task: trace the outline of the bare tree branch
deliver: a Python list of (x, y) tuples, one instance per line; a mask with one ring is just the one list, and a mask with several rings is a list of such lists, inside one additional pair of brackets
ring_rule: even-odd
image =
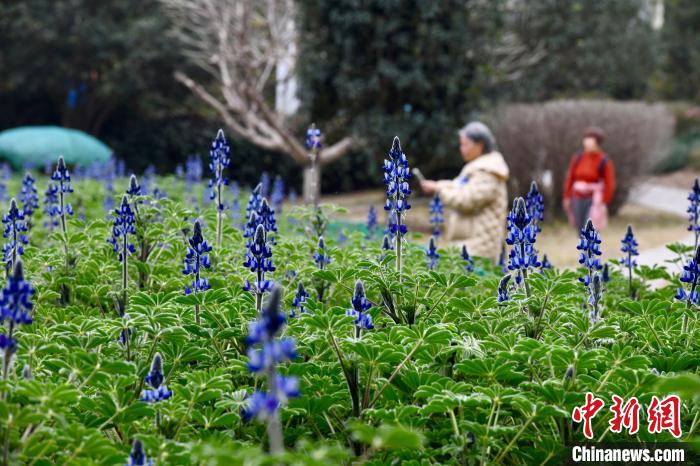
[[(197, 66), (214, 79), (206, 86), (181, 71), (175, 72), (175, 79), (185, 85), (199, 98), (217, 112), (229, 128), (241, 137), (260, 147), (286, 154), (305, 167), (310, 165), (310, 155), (290, 126), (287, 116), (275, 106), (275, 86), (293, 77), (297, 62), (296, 47), (289, 47), (298, 40), (295, 23), (295, 0), (160, 0), (174, 26), (173, 33), (184, 54)], [(325, 165), (347, 153), (357, 141), (350, 135), (320, 151), (320, 164)], [(285, 73), (275, 72), (282, 62)]]

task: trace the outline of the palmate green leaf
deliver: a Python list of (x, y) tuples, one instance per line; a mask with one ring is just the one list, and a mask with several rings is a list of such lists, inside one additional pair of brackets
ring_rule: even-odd
[(57, 443), (55, 431), (50, 428), (39, 428), (33, 435), (29, 436), (17, 458), (18, 464), (30, 464), (31, 461), (35, 461), (38, 466), (50, 466), (51, 463), (46, 459), (40, 458), (48, 458), (55, 454), (59, 449)]
[(337, 283), (342, 280), (339, 274), (340, 271), (335, 272), (330, 270), (315, 270), (312, 275), (313, 279), (318, 280), (325, 281), (331, 283)]
[(445, 324), (439, 324), (430, 326), (422, 324), (418, 324), (411, 327), (395, 327), (391, 330), (400, 336), (402, 344), (409, 345), (419, 342), (429, 345), (448, 345), (452, 337), (449, 326)]
[(662, 348), (660, 354), (653, 355), (649, 356), (651, 360), (650, 365), (655, 368), (660, 372), (678, 372), (692, 369), (700, 366), (700, 354), (696, 353), (691, 353), (686, 351), (680, 352), (676, 351), (671, 348)]
[(129, 300), (129, 304), (133, 306), (143, 306), (162, 309), (165, 304), (173, 301), (177, 297), (181, 296), (181, 292), (163, 292), (159, 293), (147, 292), (139, 292), (130, 296)]
[(375, 344), (367, 339), (368, 340), (357, 341), (353, 340), (346, 347), (350, 348), (352, 352), (367, 363), (374, 364), (378, 364), (393, 365), (397, 364), (402, 360), (404, 355), (396, 349), (379, 344)]
[(65, 463), (69, 463), (74, 460), (89, 459), (93, 461), (98, 461), (104, 464), (117, 464), (121, 460), (123, 463), (123, 452), (118, 449), (96, 429), (86, 428), (76, 424), (72, 424), (64, 428), (56, 431), (58, 443), (61, 447), (61, 453), (58, 459), (60, 464)]
[(500, 362), (492, 358), (463, 361), (455, 365), (454, 370), (468, 378), (475, 377), (490, 382), (501, 382), (516, 385), (520, 382), (528, 379), (528, 377), (514, 370), (507, 361)]
[(700, 377), (696, 374), (683, 374), (675, 376), (659, 378), (655, 386), (656, 390), (664, 394), (674, 393), (680, 395), (681, 398), (687, 400), (692, 399), (696, 405), (700, 405)]
[(471, 413), (479, 407), (484, 408), (491, 405), (491, 399), (480, 393), (476, 393), (454, 392), (450, 390), (443, 390), (426, 400), (425, 404), (421, 410), (422, 414), (428, 416), (432, 414), (436, 414), (445, 413), (453, 410), (457, 408), (462, 408)]
[(202, 305), (209, 305), (217, 303), (222, 303), (228, 300), (229, 298), (228, 292), (224, 289), (211, 289), (206, 291), (193, 293), (179, 296), (174, 299), (175, 303), (193, 306), (197, 304)]
[(137, 420), (154, 416), (155, 410), (152, 405), (141, 401), (137, 401), (125, 408), (118, 417), (117, 421), (122, 424), (128, 424)]
[(419, 433), (397, 425), (390, 425), (384, 424), (376, 428), (367, 425), (356, 423), (351, 426), (351, 430), (355, 439), (377, 450), (418, 450), (422, 449), (423, 439)]

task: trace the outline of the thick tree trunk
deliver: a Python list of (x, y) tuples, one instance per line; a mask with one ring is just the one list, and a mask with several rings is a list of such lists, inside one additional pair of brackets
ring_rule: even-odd
[(305, 166), (303, 169), (303, 193), (304, 203), (317, 205), (320, 198), (320, 191), (321, 169), (321, 165), (317, 163), (318, 164)]

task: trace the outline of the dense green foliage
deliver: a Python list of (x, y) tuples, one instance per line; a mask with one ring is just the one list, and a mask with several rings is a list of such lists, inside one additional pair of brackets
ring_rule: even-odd
[[(97, 2), (86, 0), (36, 0), (24, 1), (13, 0), (0, 3), (0, 42), (9, 45), (0, 51), (0, 62), (4, 71), (0, 83), (0, 99), (3, 103), (0, 115), (0, 128), (36, 124), (54, 124), (83, 130), (101, 138), (135, 169), (142, 171), (148, 163), (172, 170), (175, 166), (170, 159), (185, 157), (202, 145), (203, 129), (207, 127), (206, 116), (188, 103), (189, 92), (172, 79), (173, 68), (183, 61), (167, 34), (168, 23), (160, 12), (158, 2), (136, 0)], [(216, 129), (209, 126), (207, 135)]]
[(524, 54), (542, 54), (542, 59), (521, 71), (517, 84), (508, 83), (498, 93), (520, 101), (534, 102), (564, 97), (609, 97), (626, 100), (642, 98), (647, 95), (650, 82), (650, 76), (657, 67), (659, 57), (658, 34), (652, 30), (651, 20), (652, 10), (637, 0), (599, 0), (594, 2), (575, 0), (541, 0), (534, 2), (516, 1), (512, 10), (506, 14), (507, 29), (512, 31), (524, 47)]
[(664, 49), (664, 57), (661, 76), (658, 85), (661, 95), (665, 98), (696, 101), (700, 95), (700, 36), (697, 31), (697, 26), (700, 19), (700, 4), (692, 0), (666, 0), (664, 4), (665, 12), (665, 22), (662, 34)]
[[(634, 279), (637, 300), (629, 299), (627, 277), (615, 270), (604, 294), (601, 323), (589, 322), (580, 271), (549, 271), (529, 276), (530, 298), (519, 288), (506, 303), (497, 304), (496, 291), (501, 273), (494, 265), (477, 259), (473, 273), (467, 273), (457, 251), (441, 249), (438, 269), (428, 271), (420, 236), (408, 234), (402, 277), (394, 269), (392, 252), (380, 261), (379, 241), (351, 231), (345, 244), (327, 240), (331, 262), (320, 272), (312, 261), (316, 240), (305, 235), (309, 211), (286, 207), (273, 248), (274, 280), (284, 287), (284, 311), (288, 313), (296, 285), (301, 280), (310, 292), (306, 315), (289, 320), (284, 335), (296, 338), (298, 357), (279, 371), (299, 376), (301, 395), (281, 411), (287, 450), (283, 461), (296, 464), (345, 464), (354, 459), (371, 464), (487, 464), (557, 464), (564, 444), (583, 440), (581, 428), (569, 418), (589, 390), (607, 403), (594, 421), (595, 440), (673, 440), (670, 434), (652, 435), (645, 430), (645, 414), (638, 435), (608, 433), (612, 395), (637, 396), (645, 408), (653, 394), (666, 395), (656, 385), (675, 374), (696, 370), (700, 361), (700, 320), (696, 311), (675, 300), (675, 269), (640, 267)], [(181, 182), (169, 178), (155, 180), (172, 198), (139, 203), (137, 254), (130, 258), (127, 317), (118, 318), (117, 305), (121, 296), (121, 265), (106, 240), (112, 231), (102, 206), (102, 186), (94, 181), (78, 181), (69, 197), (77, 213), (67, 224), (68, 235), (47, 232), (38, 211), (23, 258), (26, 278), (36, 287), (34, 322), (15, 333), (20, 345), (8, 380), (0, 383), (0, 436), (13, 464), (125, 464), (132, 439), (142, 439), (147, 455), (159, 464), (280, 464), (265, 455), (265, 426), (240, 419), (245, 397), (262, 383), (248, 372), (245, 342), (249, 323), (256, 318), (255, 299), (240, 286), (252, 275), (242, 266), (246, 242), (240, 230), (226, 223), (222, 249), (212, 251), (212, 268), (202, 272), (213, 289), (184, 297), (182, 287), (192, 279), (181, 274), (193, 218), (201, 218), (207, 240), (215, 237), (216, 211), (213, 203), (199, 211), (190, 210)], [(165, 379), (174, 396), (153, 406), (139, 400), (154, 353), (163, 355)], [(364, 281), (375, 327), (356, 338), (352, 318), (346, 316), (356, 279)], [(684, 441), (696, 436), (700, 410), (690, 397), (694, 392), (687, 377), (685, 385), (668, 385), (674, 391), (685, 386), (681, 415)], [(338, 354), (346, 367), (354, 368), (360, 390), (361, 416), (352, 416), (350, 396)], [(146, 262), (138, 261), (138, 249), (144, 241), (155, 247)], [(129, 349), (117, 341), (124, 328), (132, 330)], [(670, 285), (652, 289), (650, 279), (670, 279)], [(22, 379), (23, 365), (30, 364), (33, 380)], [(195, 323), (194, 306), (201, 307), (201, 325)], [(323, 302), (316, 301), (318, 287), (325, 289)], [(683, 315), (688, 316), (688, 333), (682, 331)], [(126, 179), (117, 181), (118, 192), (127, 187)], [(617, 249), (619, 245), (603, 244), (603, 249)], [(678, 246), (679, 258), (688, 252)], [(40, 192), (47, 180), (39, 180)]]
[[(351, 130), (365, 139), (368, 147), (381, 147), (382, 133), (400, 134), (407, 140), (415, 141), (415, 155), (428, 170), (441, 169), (446, 175), (458, 167), (456, 130), (465, 124), (467, 118), (483, 107), (489, 70), (483, 68), (489, 42), (493, 40), (498, 21), (498, 10), (475, 2), (417, 0), (409, 2), (369, 1), (360, 6), (354, 1), (319, 1), (301, 2), (302, 37), (301, 71), (303, 87), (302, 100), (310, 115), (329, 132)], [(368, 165), (374, 165), (369, 156)]]

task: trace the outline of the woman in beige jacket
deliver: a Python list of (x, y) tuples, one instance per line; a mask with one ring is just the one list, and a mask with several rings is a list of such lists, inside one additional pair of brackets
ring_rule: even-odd
[(461, 156), (466, 163), (458, 177), (452, 180), (425, 180), (421, 182), (421, 189), (428, 194), (438, 193), (446, 207), (452, 209), (447, 218), (445, 237), (454, 245), (465, 245), (471, 255), (497, 259), (500, 254), (505, 237), (506, 219), (508, 206), (507, 193), (507, 181), (509, 177), (509, 169), (502, 155), (496, 151), (494, 138), (487, 126), (479, 122), (472, 122), (459, 131)]

